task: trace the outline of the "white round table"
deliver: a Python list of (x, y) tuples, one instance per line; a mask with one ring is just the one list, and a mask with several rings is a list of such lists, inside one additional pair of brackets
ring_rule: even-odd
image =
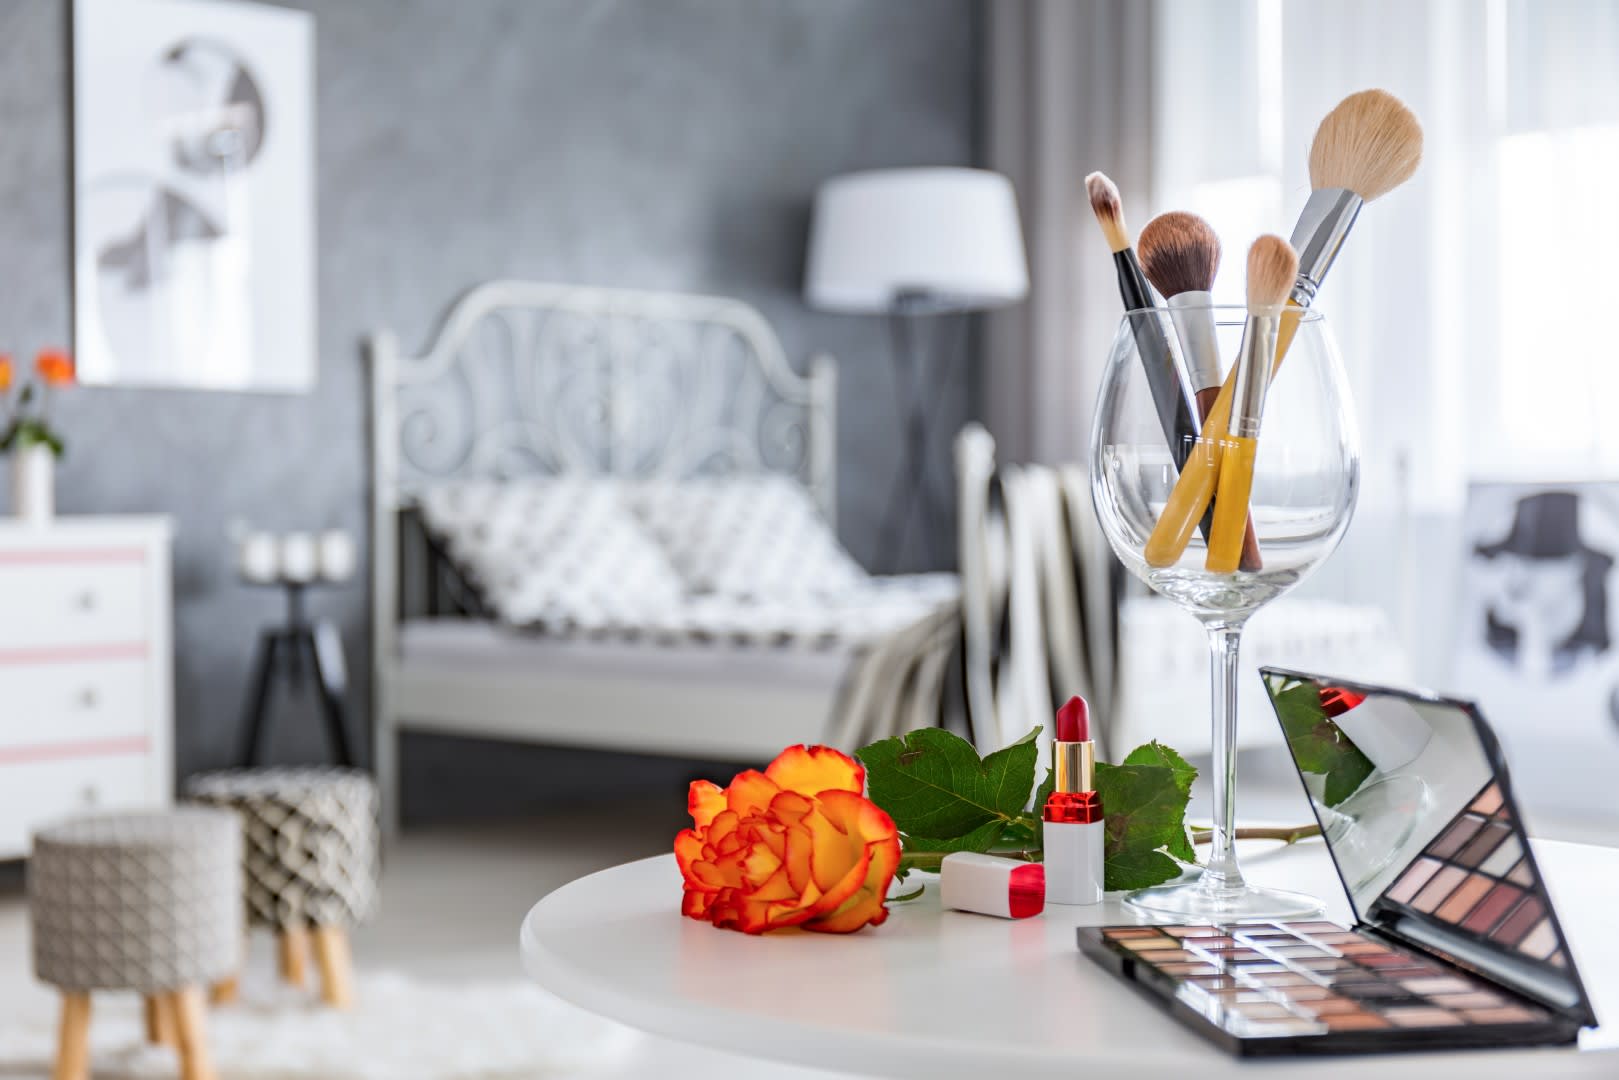
[[(897, 1077), (1041, 1077), (1218, 1078), (1269, 1068), (1292, 1078), (1366, 1077), (1366, 1058), (1289, 1059), (1267, 1066), (1244, 1063), (1182, 1027), (1163, 1010), (1077, 952), (1076, 925), (1142, 921), (1114, 899), (1092, 908), (1048, 908), (1043, 917), (1015, 922), (940, 910), (932, 885), (922, 899), (894, 905), (885, 925), (844, 936), (789, 932), (752, 938), (679, 916), (680, 876), (671, 855), (622, 865), (569, 883), (533, 906), (520, 931), (525, 970), (545, 988), (588, 1010), (660, 1035), (763, 1058), (866, 1075)], [(1619, 849), (1541, 841), (1534, 846), (1586, 986), (1605, 1027), (1583, 1032), (1580, 1047), (1380, 1056), (1374, 1066), (1386, 1076), (1441, 1075), (1465, 1068), (1470, 1080), (1524, 1075), (1619, 1078)], [(1308, 842), (1291, 849), (1244, 846), (1244, 868), (1254, 882), (1300, 889), (1328, 899), (1327, 917), (1350, 922), (1341, 887), (1322, 846)]]

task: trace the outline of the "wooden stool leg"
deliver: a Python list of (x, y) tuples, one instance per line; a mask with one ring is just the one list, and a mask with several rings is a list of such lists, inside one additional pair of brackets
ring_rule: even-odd
[(218, 1006), (232, 1004), (238, 1000), (239, 994), (239, 976), (230, 976), (213, 984), (209, 996), (210, 1004)]
[(279, 931), (279, 965), (281, 977), (289, 984), (299, 987), (305, 986), (306, 981), (308, 946), (308, 932), (303, 926), (288, 926)]
[(352, 962), (346, 931), (340, 927), (316, 926), (313, 931), (316, 957), (322, 980), (322, 999), (326, 1004), (339, 1009), (347, 1009), (353, 1005)]
[(89, 1080), (88, 1028), (90, 1017), (90, 996), (88, 992), (65, 992), (63, 996), (58, 1051), (53, 1073), (53, 1080)]
[(176, 1022), (181, 1068), (181, 1080), (217, 1080), (206, 1041), (206, 1009), (203, 990), (194, 986), (168, 995), (169, 1005)]
[(176, 1028), (176, 1021), (167, 996), (163, 994), (154, 994), (144, 997), (145, 1017), (148, 1041), (155, 1045), (179, 1046)]

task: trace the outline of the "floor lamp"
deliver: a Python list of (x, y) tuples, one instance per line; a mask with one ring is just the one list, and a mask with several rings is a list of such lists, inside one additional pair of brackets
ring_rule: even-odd
[(939, 329), (943, 316), (954, 315), (963, 332), (966, 313), (1017, 303), (1028, 294), (1028, 273), (1015, 196), (1010, 182), (997, 172), (957, 167), (878, 169), (839, 176), (823, 184), (816, 196), (806, 273), (806, 295), (810, 306), (831, 312), (886, 316), (889, 320), (892, 356), (905, 435), (901, 465), (885, 518), (881, 540), (881, 570), (896, 570), (911, 521), (920, 515), (926, 554), (932, 562), (938, 559), (935, 535), (927, 526), (936, 519), (936, 505), (927, 470), (932, 405), (926, 389), (943, 383), (948, 373), (942, 355), (930, 371), (926, 359), (925, 329)]

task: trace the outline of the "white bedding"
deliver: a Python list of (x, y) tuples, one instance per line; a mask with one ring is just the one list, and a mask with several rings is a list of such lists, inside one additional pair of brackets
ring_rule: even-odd
[[(504, 625), (550, 637), (684, 646), (720, 645), (818, 650), (849, 649), (879, 640), (959, 602), (959, 579), (949, 574), (873, 577), (848, 558), (800, 490), (788, 479), (741, 478), (732, 484), (709, 480), (655, 486), (622, 484), (609, 478), (561, 478), (504, 483), (460, 483), (431, 490), (420, 500), (423, 522)], [(647, 522), (639, 519), (634, 506), (656, 509)]]

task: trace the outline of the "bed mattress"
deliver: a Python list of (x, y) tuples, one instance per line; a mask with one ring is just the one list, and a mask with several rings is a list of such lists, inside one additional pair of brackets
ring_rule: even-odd
[(462, 674), (473, 671), (541, 677), (554, 674), (584, 678), (656, 680), (675, 684), (698, 685), (718, 683), (812, 689), (838, 686), (844, 677), (859, 646), (840, 645), (819, 649), (773, 649), (722, 638), (703, 641), (552, 636), (521, 632), (493, 622), (464, 618), (409, 618), (400, 625), (399, 643), (401, 666), (422, 671), (443, 669)]

